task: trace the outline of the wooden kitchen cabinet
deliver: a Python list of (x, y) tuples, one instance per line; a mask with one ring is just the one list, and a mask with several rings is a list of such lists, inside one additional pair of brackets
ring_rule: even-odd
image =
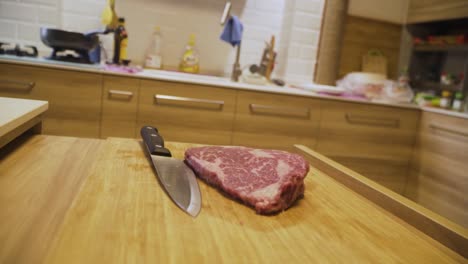
[(98, 74), (36, 67), (24, 66), (0, 63), (0, 96), (20, 98), (44, 100), (49, 102), (49, 108), (45, 115), (43, 123), (43, 133), (46, 134), (85, 137), (99, 137), (101, 111), (102, 81), (102, 75)]
[(152, 125), (158, 128), (165, 140), (182, 142), (186, 142), (227, 145), (231, 144), (231, 138), (233, 125), (236, 97), (236, 90), (181, 83), (158, 81), (142, 80), (140, 89), (137, 128), (138, 134), (141, 127), (145, 125)]
[(325, 155), (359, 173), (398, 193), (403, 193), (406, 182), (409, 163), (417, 129), (419, 116), (419, 110), (405, 109), (356, 103), (336, 102), (323, 102), (320, 131), (317, 144), (316, 151)]
[(468, 2), (465, 0), (410, 0), (408, 10), (407, 23), (417, 23), (433, 21), (446, 20), (461, 18), (466, 18), (468, 13)]
[(409, 174), (408, 183), (404, 195), (431, 210), (468, 229), (468, 163), (468, 119), (447, 116), (434, 113), (422, 112), (421, 123), (411, 163), (411, 169)]
[(283, 149), (292, 149), (294, 144), (300, 144), (315, 148), (316, 140), (320, 119), (320, 106), (318, 100), (296, 96), (274, 94), (268, 93), (244, 91), (239, 91), (236, 110), (236, 114), (233, 137), (233, 144), (264, 148)]
[(136, 128), (139, 90), (140, 80), (135, 78), (130, 78), (110, 76), (105, 76), (103, 82), (102, 118), (101, 131), (101, 138), (114, 137), (125, 137), (132, 138), (139, 137), (139, 134), (136, 134)]

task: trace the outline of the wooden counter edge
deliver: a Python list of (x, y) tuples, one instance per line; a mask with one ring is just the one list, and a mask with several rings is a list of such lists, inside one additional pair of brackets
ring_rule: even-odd
[(310, 163), (314, 167), (371, 201), (385, 210), (398, 217), (435, 240), (464, 257), (468, 259), (468, 230), (406, 198), (382, 186), (330, 159), (302, 145), (294, 145), (298, 153), (303, 155)]
[(41, 134), (42, 130), (42, 126), (43, 114), (39, 114), (26, 121), (20, 125), (1, 136), (0, 137), (0, 148), (1, 148), (9, 143), (22, 134), (29, 130), (30, 131), (34, 134)]
[(10, 114), (2, 117), (3, 118), (0, 122), (0, 148), (4, 146), (26, 131), (31, 130), (33, 133), (40, 134), (42, 130), (42, 126), (43, 114), (48, 110), (49, 106), (48, 101), (1, 97), (0, 100), (1, 100), (11, 104), (12, 102), (18, 105), (15, 109), (7, 109), (13, 111), (13, 115)]

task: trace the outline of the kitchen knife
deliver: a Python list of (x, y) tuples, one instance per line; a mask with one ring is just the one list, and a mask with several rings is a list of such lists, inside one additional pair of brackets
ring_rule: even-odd
[(149, 126), (142, 127), (140, 132), (145, 146), (151, 159), (158, 178), (161, 184), (164, 188), (166, 192), (175, 203), (179, 207), (193, 217), (197, 216), (201, 209), (201, 196), (197, 180), (193, 171), (181, 160), (173, 158), (170, 151), (164, 147), (164, 141), (156, 128)]

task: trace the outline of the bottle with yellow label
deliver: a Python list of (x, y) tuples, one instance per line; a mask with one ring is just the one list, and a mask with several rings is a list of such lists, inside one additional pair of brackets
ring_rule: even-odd
[(122, 17), (118, 19), (118, 26), (115, 30), (114, 35), (114, 52), (113, 63), (116, 64), (120, 64), (123, 60), (127, 60), (127, 52), (128, 40), (128, 36), (127, 32), (125, 28), (125, 19)]
[(198, 51), (195, 46), (195, 35), (191, 34), (188, 42), (183, 52), (179, 66), (179, 71), (183, 72), (192, 73), (198, 73), (199, 71), (199, 55)]

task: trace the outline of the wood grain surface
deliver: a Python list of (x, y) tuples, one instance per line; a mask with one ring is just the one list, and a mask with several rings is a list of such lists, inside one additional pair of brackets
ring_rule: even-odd
[(420, 129), (417, 139), (416, 144), (411, 163), (411, 169), (408, 178), (408, 182), (405, 191), (405, 196), (432, 210), (468, 229), (468, 166), (467, 162), (468, 158), (468, 120), (456, 117), (450, 117), (435, 113), (423, 112), (422, 115)]
[(238, 91), (232, 144), (264, 148), (282, 149), (293, 148), (293, 144), (300, 142), (312, 148), (315, 147), (320, 121), (321, 110), (319, 101), (314, 99), (301, 97), (266, 93), (245, 91)]
[(388, 77), (395, 80), (398, 76), (398, 64), (402, 26), (392, 23), (363, 18), (347, 15), (344, 28), (344, 34), (342, 43), (338, 77), (341, 78), (351, 72), (362, 71), (362, 56), (366, 54), (371, 49), (378, 49), (382, 51), (387, 59), (388, 63)]
[(128, 78), (112, 76), (104, 76), (103, 85), (102, 110), (101, 135), (100, 133), (101, 138), (114, 137), (122, 137), (135, 138), (140, 136), (136, 133), (136, 126), (138, 103), (140, 80), (133, 78)]
[[(259, 216), (251, 209), (225, 197), (214, 189), (201, 182), (202, 210), (198, 218), (192, 218), (175, 206), (160, 187), (140, 142), (136, 140), (110, 138), (106, 141), (94, 167), (68, 214), (46, 259), (47, 263), (258, 263), (439, 263), (459, 263), (465, 261), (462, 257), (447, 249), (398, 218), (390, 214), (316, 169), (312, 168), (305, 181), (306, 186), (305, 197), (289, 210), (274, 216)], [(191, 145), (176, 143), (165, 144), (177, 158), (182, 158), (185, 149)]]
[(407, 21), (409, 23), (418, 23), (423, 22), (445, 20), (461, 18), (466, 18), (468, 13), (468, 1), (464, 0), (410, 0), (409, 3), (409, 7)]
[[(237, 90), (212, 87), (200, 85), (171, 82), (142, 80), (141, 83), (138, 108), (137, 129), (137, 136), (142, 126), (149, 125), (156, 126), (166, 140), (173, 141), (198, 143), (209, 144), (230, 144), (233, 126), (235, 112), (236, 94)], [(173, 100), (164, 99), (158, 100), (154, 99), (156, 95), (161, 96), (174, 96), (180, 98)]]
[(296, 152), (305, 156), (312, 166), (341, 183), (347, 187), (353, 190), (382, 208), (403, 220), (442, 244), (450, 248), (466, 258), (468, 257), (468, 230), (461, 226), (430, 210), (390, 190), (360, 174), (346, 167), (341, 164), (303, 146), (295, 144)]
[(13, 130), (27, 121), (35, 117), (40, 115), (46, 111), (48, 107), (47, 101), (30, 100), (2, 97), (0, 97), (0, 137)]
[(317, 54), (317, 61), (315, 69), (314, 82), (320, 84), (331, 85), (335, 85), (338, 78), (338, 74), (342, 45), (342, 41), (344, 33), (344, 29), (346, 20), (346, 15), (348, 8), (348, 0), (326, 0), (324, 9), (320, 32), (319, 46)]
[(340, 102), (323, 103), (320, 130), (315, 150), (320, 153), (393, 190), (399, 193), (403, 193), (406, 183), (408, 169), (420, 114), (415, 111), (407, 109), (396, 109), (388, 107), (366, 105), (354, 103)]
[(25, 66), (0, 63), (0, 96), (41, 100), (48, 101), (49, 105), (48, 111), (44, 114), (43, 129), (44, 134), (98, 138), (99, 134), (101, 117), (102, 75), (95, 73), (88, 73), (66, 70), (51, 69), (43, 67)]
[(101, 141), (94, 139), (80, 139), (68, 137), (61, 137), (37, 135), (25, 138), (21, 137), (0, 149), (0, 259), (0, 263), (41, 263), (63, 220), (67, 211), (89, 172), (97, 154)]

